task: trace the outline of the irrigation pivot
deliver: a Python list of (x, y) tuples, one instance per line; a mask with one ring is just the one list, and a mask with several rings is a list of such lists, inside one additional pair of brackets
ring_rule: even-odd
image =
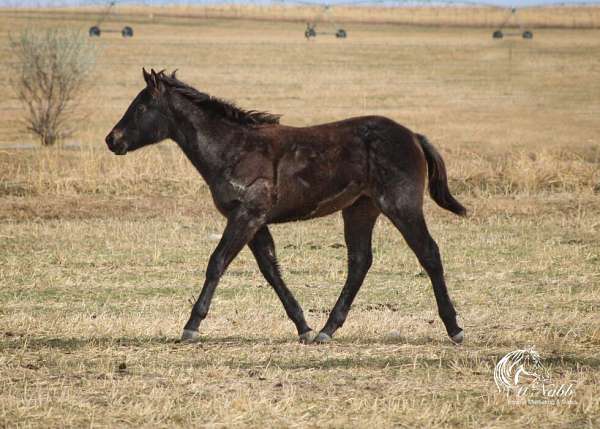
[[(331, 9), (332, 11), (333, 6), (345, 6), (366, 3), (367, 1), (363, 0), (331, 4), (319, 1), (291, 0), (274, 0), (277, 2), (283, 4), (291, 3), (306, 6), (320, 7), (321, 9), (306, 25), (304, 32), (304, 35), (307, 40), (315, 39), (318, 35), (332, 35), (339, 39), (345, 39), (348, 35), (347, 31), (336, 23), (333, 19)], [(326, 25), (330, 28), (324, 31), (317, 29), (317, 22), (320, 22), (322, 26)]]
[[(311, 22), (307, 22), (304, 34), (307, 40), (318, 37), (316, 35), (333, 35), (339, 39), (344, 39), (347, 37), (347, 33), (345, 29), (336, 24), (331, 16), (331, 12), (332, 4), (322, 4), (313, 2), (295, 1), (295, 2), (303, 5), (322, 6), (322, 11)], [(329, 31), (318, 31), (316, 21), (323, 21), (329, 23), (331, 28)]]
[(121, 33), (122, 37), (126, 38), (133, 37), (133, 28), (130, 26), (124, 26), (121, 30), (106, 28), (101, 29), (101, 24), (105, 22), (106, 20), (111, 14), (117, 1), (111, 0), (104, 9), (95, 24), (89, 28), (89, 37), (100, 37), (102, 33)]
[(337, 38), (343, 39), (347, 37), (347, 33), (345, 29), (341, 28), (337, 28), (333, 31), (316, 31), (316, 23), (307, 23), (305, 31), (305, 36), (307, 40), (314, 38), (318, 35), (333, 35)]
[[(505, 36), (520, 36), (524, 39), (533, 39), (533, 32), (529, 30), (525, 29), (522, 23), (519, 19), (517, 15), (517, 8), (512, 7), (506, 17), (497, 29), (491, 34), (494, 39), (501, 39)], [(503, 28), (507, 25), (511, 18), (517, 23), (518, 27), (518, 32), (502, 32)]]
[[(345, 39), (348, 34), (345, 29), (336, 24), (332, 16), (332, 10), (334, 6), (353, 6), (379, 4), (388, 6), (392, 4), (403, 5), (416, 3), (419, 4), (433, 4), (434, 0), (415, 0), (411, 2), (407, 0), (360, 0), (338, 1), (334, 3), (323, 3), (318, 0), (314, 1), (306, 0), (278, 0), (283, 3), (291, 3), (309, 6), (322, 7), (321, 11), (310, 21), (306, 24), (304, 35), (307, 40), (313, 39), (320, 35), (333, 35), (339, 39)], [(533, 39), (533, 32), (523, 26), (517, 15), (517, 7), (509, 7), (507, 16), (503, 20), (499, 27), (492, 33), (493, 39), (501, 39), (506, 36), (520, 36), (526, 39)], [(504, 9), (507, 8), (506, 4), (500, 4), (505, 0), (439, 0), (437, 3), (449, 5), (469, 5), (480, 6)], [(518, 32), (507, 32), (502, 30), (513, 20), (519, 28)], [(322, 31), (317, 30), (317, 22), (326, 23), (330, 26), (330, 30)]]

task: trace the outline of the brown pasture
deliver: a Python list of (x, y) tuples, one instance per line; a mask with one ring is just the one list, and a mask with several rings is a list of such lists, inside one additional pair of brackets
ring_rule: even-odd
[[(110, 33), (95, 40), (99, 53), (93, 84), (77, 110), (81, 118), (75, 136), (58, 147), (43, 149), (19, 127), (20, 104), (6, 82), (0, 91), (0, 426), (50, 427), (194, 426), (211, 427), (597, 427), (600, 423), (600, 244), (600, 29), (553, 28), (547, 10), (530, 11), (535, 39), (493, 39), (479, 9), (426, 9), (436, 20), (417, 20), (419, 12), (347, 11), (346, 41), (323, 35), (308, 43), (303, 36), (302, 9), (286, 21), (255, 18), (286, 18), (280, 9), (235, 10), (229, 14), (253, 19), (227, 19), (206, 9), (182, 10), (199, 18), (187, 19), (162, 16), (182, 14), (181, 9), (134, 9), (128, 11), (136, 35), (129, 41)], [(266, 285), (249, 251), (243, 250), (223, 278), (197, 344), (180, 344), (177, 340), (201, 283), (206, 263), (224, 225), (197, 173), (172, 142), (117, 158), (108, 152), (102, 139), (143, 85), (141, 67), (178, 69), (180, 78), (201, 90), (238, 103), (242, 107), (284, 114), (282, 123), (301, 126), (366, 114), (385, 115), (427, 136), (444, 154), (453, 191), (471, 210), (466, 220), (442, 211), (427, 198), (426, 217), (444, 258), (448, 285), (467, 337), (463, 346), (451, 345), (437, 316), (432, 290), (412, 253), (390, 223), (381, 219), (375, 229), (373, 266), (347, 320), (330, 345), (301, 346), (274, 292)], [(300, 301), (311, 326), (321, 328), (345, 278), (345, 259), (341, 217), (337, 215), (313, 221), (276, 226), (272, 229), (285, 279)], [(575, 396), (572, 404), (515, 404), (496, 389), (492, 372), (497, 361), (509, 351), (534, 345), (556, 383), (575, 383)], [(91, 20), (80, 10), (0, 12), (0, 54), (3, 65), (11, 61), (7, 33), (28, 26), (80, 26), (86, 32)], [(562, 11), (562, 23), (588, 15), (596, 28), (598, 11)], [(119, 29), (126, 17), (106, 23)]]

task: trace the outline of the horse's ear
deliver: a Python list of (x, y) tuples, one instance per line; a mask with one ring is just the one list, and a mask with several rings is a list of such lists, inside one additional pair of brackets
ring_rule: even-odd
[(158, 75), (152, 67), (150, 76), (151, 86), (154, 88), (158, 88)]
[(152, 90), (153, 95), (157, 96), (164, 92), (165, 87), (163, 83), (160, 78), (160, 73), (155, 72), (152, 68), (147, 81), (148, 88)]
[(151, 75), (143, 68), (142, 70), (144, 79), (147, 85), (150, 85), (150, 81)]

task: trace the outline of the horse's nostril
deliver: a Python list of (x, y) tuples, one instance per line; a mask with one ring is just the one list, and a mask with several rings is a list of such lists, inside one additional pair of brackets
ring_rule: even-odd
[(105, 140), (108, 146), (111, 147), (114, 141), (113, 133), (111, 132), (106, 136)]

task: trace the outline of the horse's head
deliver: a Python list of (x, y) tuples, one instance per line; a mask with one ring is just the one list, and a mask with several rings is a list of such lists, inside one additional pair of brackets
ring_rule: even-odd
[(121, 119), (114, 127), (105, 139), (109, 149), (117, 155), (122, 155), (147, 145), (159, 142), (169, 137), (168, 104), (165, 97), (166, 87), (161, 78), (161, 72), (157, 73), (153, 70), (149, 73), (143, 69), (143, 74), (146, 86), (132, 102)]

